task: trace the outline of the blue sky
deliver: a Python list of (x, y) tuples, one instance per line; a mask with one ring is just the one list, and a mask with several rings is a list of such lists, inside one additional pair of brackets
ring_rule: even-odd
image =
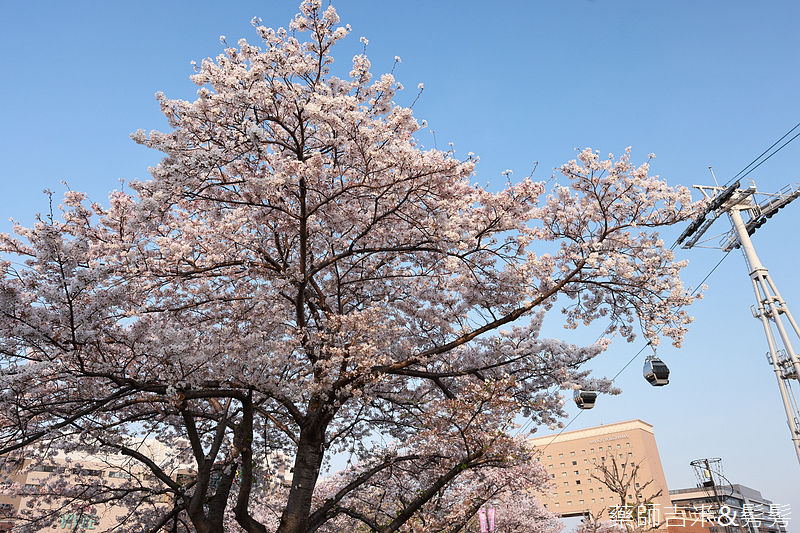
[[(798, 66), (800, 3), (789, 1), (571, 0), (486, 2), (401, 0), (333, 2), (354, 33), (335, 50), (336, 68), (349, 69), (350, 58), (361, 50), (360, 35), (369, 38), (368, 54), (376, 74), (390, 70), (396, 55), (403, 59), (394, 74), (407, 88), (396, 100), (407, 105), (413, 101), (418, 82), (426, 88), (414, 108), (416, 118), (427, 120), (439, 149), (453, 143), (458, 156), (473, 152), (481, 158), (476, 181), (500, 188), (505, 169), (544, 180), (585, 146), (619, 155), (631, 145), (633, 161), (644, 162), (650, 152), (657, 154), (650, 169), (673, 184), (712, 184), (710, 165), (721, 183), (727, 181), (800, 120), (800, 74)], [(61, 181), (101, 202), (120, 180), (147, 179), (147, 170), (160, 156), (130, 141), (131, 131), (168, 128), (152, 95), (158, 90), (173, 98), (193, 99), (196, 88), (189, 80), (190, 62), (221, 53), (219, 38), (258, 40), (249, 20), (258, 15), (266, 26), (286, 26), (298, 7), (294, 0), (132, 2), (82, 1), (1, 2), (0, 43), (6, 51), (0, 93), (0, 174), (4, 192), (0, 198), (0, 232), (10, 229), (9, 217), (30, 225), (34, 214), (49, 209), (43, 188), (63, 192)], [(690, 460), (721, 456), (729, 480), (751, 486), (779, 504), (791, 504), (795, 518), (789, 530), (800, 531), (800, 466), (794, 453), (774, 377), (764, 355), (767, 349), (761, 326), (750, 313), (754, 298), (741, 253), (733, 252), (708, 280), (705, 299), (691, 309), (696, 320), (681, 350), (662, 345), (658, 353), (673, 369), (669, 387), (651, 388), (640, 376), (645, 351), (616, 381), (625, 390), (621, 396), (601, 399), (594, 410), (582, 413), (569, 429), (638, 418), (653, 424), (670, 489), (695, 485)], [(753, 237), (756, 249), (791, 308), (800, 316), (800, 293), (795, 274), (799, 254), (793, 236), (800, 210), (800, 201), (779, 213)], [(795, 162), (800, 154), (800, 138), (749, 175), (765, 193), (799, 180)], [(722, 256), (721, 251), (697, 249), (677, 253), (690, 262), (684, 281), (697, 286)], [(592, 364), (601, 373), (613, 377), (644, 345), (618, 342)], [(596, 332), (564, 332), (553, 322), (548, 332), (579, 343), (594, 341)], [(432, 133), (420, 132), (422, 145), (434, 146)], [(683, 228), (663, 234), (672, 243)], [(727, 230), (722, 219), (712, 231)]]

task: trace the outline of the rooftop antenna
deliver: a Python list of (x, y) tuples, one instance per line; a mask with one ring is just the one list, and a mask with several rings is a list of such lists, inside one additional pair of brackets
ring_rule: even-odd
[[(710, 201), (678, 239), (677, 243), (686, 249), (698, 247), (707, 242), (699, 240), (713, 222), (726, 213), (733, 229), (725, 234), (718, 246), (707, 246), (728, 252), (736, 248), (742, 248), (752, 282), (757, 304), (752, 307), (753, 316), (762, 322), (768, 345), (767, 359), (775, 373), (782, 398), (795, 451), (800, 462), (800, 414), (792, 387), (800, 382), (800, 360), (792, 345), (789, 335), (789, 328), (794, 331), (795, 337), (800, 338), (800, 329), (791, 314), (787, 305), (780, 295), (766, 268), (759, 261), (752, 243), (750, 236), (778, 211), (800, 196), (800, 184), (788, 185), (776, 194), (759, 193), (754, 184), (742, 190), (738, 181), (728, 187), (693, 185)], [(759, 204), (756, 197), (766, 197)], [(783, 347), (779, 349), (778, 340)]]

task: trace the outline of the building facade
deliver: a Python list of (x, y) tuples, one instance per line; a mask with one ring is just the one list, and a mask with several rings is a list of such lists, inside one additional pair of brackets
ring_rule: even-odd
[[(93, 493), (105, 490), (110, 491), (132, 481), (138, 486), (149, 486), (153, 477), (150, 471), (140, 464), (121, 454), (94, 454), (72, 451), (68, 456), (62, 453), (55, 454), (45, 462), (28, 456), (23, 450), (0, 458), (0, 522), (0, 531), (12, 531), (15, 525), (23, 523), (32, 518), (40, 519), (41, 531), (112, 531), (125, 519), (130, 510), (110, 504), (87, 505), (79, 493), (73, 499), (50, 495), (63, 493), (54, 489), (60, 486), (74, 489), (84, 487)], [(154, 439), (145, 439), (135, 444), (137, 451), (165, 469), (173, 480), (186, 483), (196, 477), (196, 471), (185, 447), (168, 446)], [(288, 458), (278, 452), (266, 458), (265, 470), (268, 474), (268, 478), (259, 480), (266, 487), (291, 484), (291, 476)], [(155, 493), (141, 507), (169, 507), (172, 503), (169, 496)]]
[(739, 484), (717, 485), (707, 483), (694, 488), (671, 490), (670, 494), (674, 515), (665, 517), (671, 533), (785, 533), (788, 519), (791, 512), (788, 506), (777, 504), (764, 498), (759, 491)]
[(565, 517), (589, 517), (594, 520), (620, 520), (618, 514), (624, 509), (640, 509), (632, 519), (655, 527), (659, 522), (659, 511), (671, 506), (669, 493), (657, 448), (652, 425), (638, 419), (561, 433), (557, 435), (529, 439), (530, 444), (539, 452), (539, 459), (550, 475), (553, 491), (542, 495), (544, 504), (551, 510)]

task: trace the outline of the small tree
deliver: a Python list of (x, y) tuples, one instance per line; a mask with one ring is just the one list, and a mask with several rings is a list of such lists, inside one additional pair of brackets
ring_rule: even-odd
[(589, 475), (604, 485), (618, 497), (619, 503), (616, 510), (630, 514), (630, 522), (625, 519), (624, 526), (628, 531), (652, 529), (658, 525), (651, 524), (646, 515), (648, 509), (656, 498), (662, 495), (663, 489), (654, 492), (645, 490), (653, 483), (653, 479), (645, 480), (638, 476), (643, 460), (619, 464), (613, 454), (608, 455), (609, 461), (595, 462), (599, 475), (593, 473)]
[[(265, 456), (277, 450), (293, 458), (293, 481), (276, 517), (278, 533), (311, 532), (348, 517), (380, 532), (400, 531), (426, 516), (439, 496), (469, 477), (511, 472), (529, 459), (524, 446), (510, 435), (518, 414), (548, 425), (564, 415), (558, 389), (579, 386), (608, 392), (609, 382), (591, 379), (580, 367), (608, 346), (605, 340), (587, 348), (539, 337), (543, 318), (559, 302), (570, 328), (602, 318), (630, 341), (638, 315), (645, 336), (656, 343), (659, 331), (678, 344), (690, 319), (683, 308), (694, 299), (681, 286), (678, 264), (655, 231), (693, 215), (688, 189), (673, 189), (624, 156), (604, 160), (588, 148), (560, 169), (570, 185), (555, 185), (546, 197), (544, 184), (525, 179), (495, 193), (472, 184), (475, 159), (457, 160), (451, 152), (420, 149), (413, 135), (421, 128), (409, 110), (392, 102), (400, 87), (389, 73), (373, 81), (367, 57), (356, 55), (348, 77), (333, 76), (331, 48), (350, 31), (318, 0), (306, 0), (287, 31), (256, 25), (262, 47), (241, 41), (215, 60), (204, 60), (192, 79), (201, 87), (194, 103), (157, 97), (173, 131), (134, 134), (135, 141), (166, 154), (149, 181), (130, 184), (136, 195), (113, 191), (108, 208), (89, 203), (83, 193), (67, 192), (60, 212), (0, 238), (3, 277), (0, 283), (1, 452), (63, 449), (124, 454), (141, 474), (121, 486), (99, 485), (86, 501), (108, 501), (131, 511), (121, 530), (192, 529), (201, 533), (222, 531), (228, 514), (248, 533), (268, 530), (254, 512)], [(178, 481), (174, 462), (152, 460), (129, 443), (146, 435), (176, 447), (184, 443), (194, 475)], [(343, 451), (359, 459), (340, 486), (315, 500), (315, 488), (329, 456)], [(369, 500), (386, 487), (390, 512), (368, 514), (353, 502)], [(454, 511), (463, 523), (475, 507), (467, 505)]]

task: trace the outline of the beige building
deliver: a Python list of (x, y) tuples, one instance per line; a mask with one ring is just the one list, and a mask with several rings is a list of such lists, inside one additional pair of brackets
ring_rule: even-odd
[(553, 487), (551, 493), (543, 495), (543, 503), (551, 510), (565, 517), (584, 516), (605, 520), (614, 519), (623, 502), (628, 506), (638, 506), (646, 501), (656, 505), (652, 507), (654, 516), (641, 519), (659, 523), (658, 512), (671, 506), (669, 493), (651, 425), (638, 419), (584, 429), (564, 432), (560, 434), (530, 439), (530, 443), (539, 451), (539, 460), (549, 472)]
[[(97, 485), (109, 488), (121, 485), (132, 479), (138, 484), (147, 485), (152, 477), (149, 470), (127, 457), (119, 454), (91, 454), (72, 451), (67, 458), (62, 452), (54, 456), (45, 463), (37, 462), (20, 451), (0, 459), (0, 532), (12, 530), (16, 522), (25, 522), (26, 514), (32, 511), (34, 516), (46, 516), (42, 530), (56, 532), (94, 530), (99, 532), (114, 530), (129, 512), (124, 508), (111, 505), (86, 505), (77, 498), (72, 502), (60, 497), (29, 510), (28, 506), (49, 493), (48, 484), (54, 482), (64, 482), (73, 487)], [(154, 439), (145, 439), (135, 444), (136, 450), (164, 468), (172, 478), (178, 480), (194, 478), (195, 472), (190, 459), (184, 459), (185, 449), (167, 446)], [(271, 486), (291, 483), (291, 475), (287, 458), (278, 453), (267, 458), (266, 466), (271, 476), (266, 482)], [(150, 504), (157, 507), (170, 505), (169, 496), (150, 498)]]
[[(105, 454), (99, 455), (73, 451), (67, 456), (61, 451), (43, 463), (28, 456), (23, 452), (17, 452), (2, 458), (0, 472), (0, 483), (6, 487), (5, 494), (0, 495), (0, 511), (4, 519), (0, 522), (0, 531), (10, 531), (17, 522), (25, 522), (29, 512), (34, 516), (45, 516), (42, 530), (53, 531), (82, 531), (87, 530), (106, 531), (117, 527), (126, 514), (126, 510), (108, 505), (88, 505), (79, 498), (71, 499), (58, 497), (40, 504), (35, 504), (52, 493), (49, 484), (64, 481), (73, 488), (97, 485), (110, 489), (124, 484), (132, 478), (147, 484), (148, 473), (129, 458), (118, 454)], [(136, 450), (167, 469), (175, 477), (190, 471), (191, 466), (183, 462), (175, 450), (154, 439), (145, 439), (134, 444)], [(165, 505), (169, 502), (167, 497), (153, 500), (152, 505)]]

